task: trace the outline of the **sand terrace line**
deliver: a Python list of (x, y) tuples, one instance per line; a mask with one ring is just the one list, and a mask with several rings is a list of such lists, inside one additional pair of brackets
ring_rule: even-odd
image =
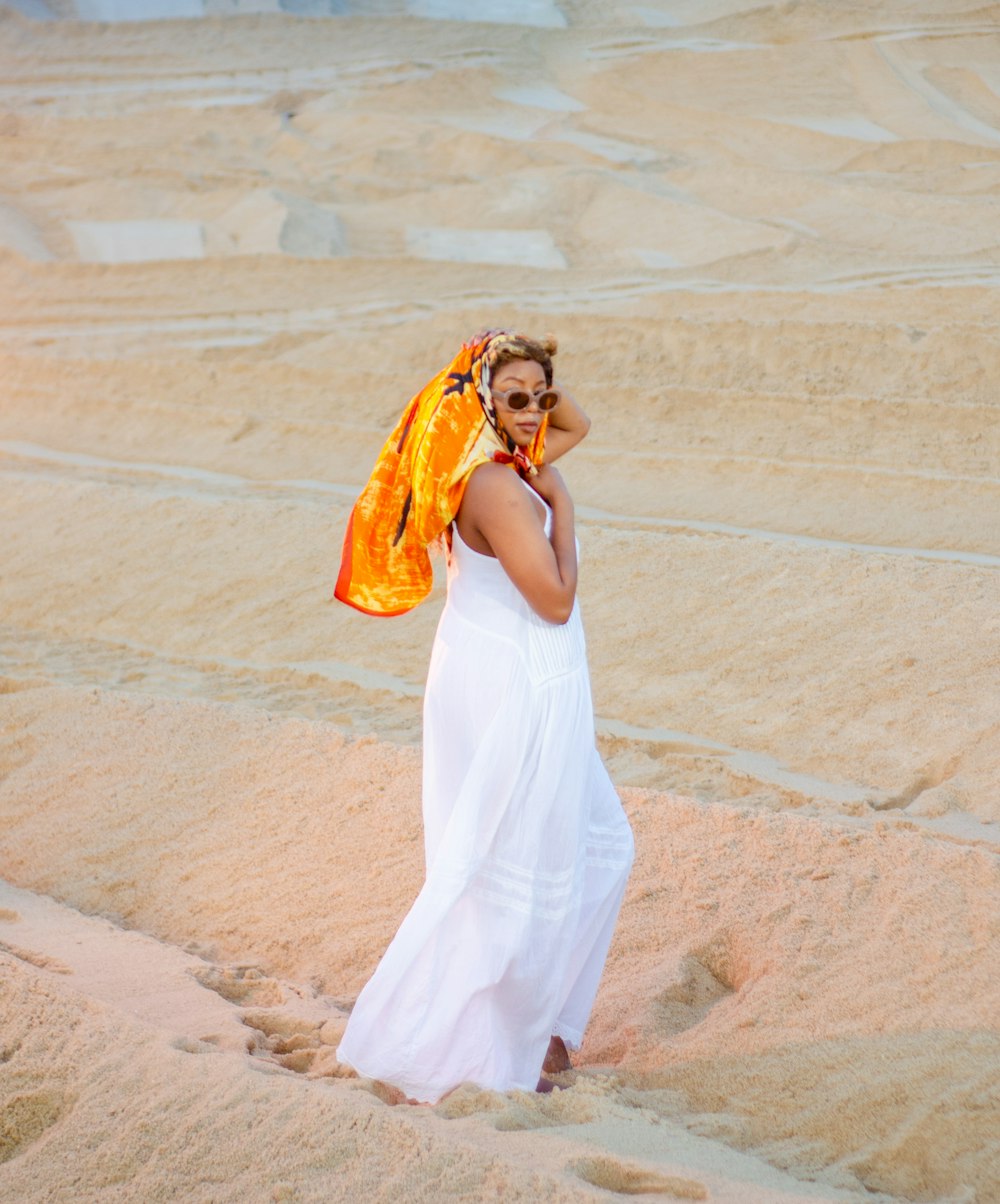
[(890, 70), (906, 88), (924, 101), (930, 110), (940, 117), (952, 123), (955, 127), (976, 135), (986, 142), (995, 145), (1000, 142), (1000, 129), (978, 118), (962, 105), (936, 88), (927, 77), (924, 70), (894, 52), (894, 48), (887, 46), (877, 48), (877, 52)]
[[(156, 335), (190, 335), (174, 340), (174, 346), (193, 348), (259, 345), (278, 334), (327, 332), (332, 328), (366, 330), (412, 322), (416, 307), (421, 317), (450, 310), (512, 306), (531, 312), (584, 314), (593, 309), (676, 292), (699, 294), (836, 294), (883, 287), (946, 288), (984, 287), (1000, 284), (1000, 268), (990, 264), (979, 268), (965, 264), (925, 265), (881, 272), (834, 275), (825, 281), (814, 279), (789, 283), (737, 282), (682, 275), (674, 277), (651, 273), (592, 284), (555, 288), (538, 287), (528, 292), (440, 292), (432, 297), (363, 301), (337, 307), (259, 309), (243, 313), (152, 316), (133, 320), (96, 321), (92, 318), (56, 323), (12, 317), (0, 318), (0, 338), (7, 342), (34, 344), (41, 340), (93, 340), (100, 337)], [(338, 256), (340, 263), (355, 258), (370, 263), (366, 257)], [(99, 354), (91, 344), (89, 354)]]
[[(112, 65), (81, 59), (78, 64), (90, 74), (84, 79), (66, 81), (66, 73), (26, 72), (18, 79), (7, 78), (0, 88), (0, 101), (11, 102), (94, 96), (135, 96), (147, 101), (149, 106), (178, 97), (181, 103), (191, 103), (184, 95), (218, 90), (225, 99), (227, 92), (249, 89), (247, 103), (258, 103), (284, 91), (303, 91), (331, 93), (367, 87), (380, 88), (386, 84), (386, 74), (391, 74), (393, 82), (419, 80), (456, 67), (479, 68), (499, 62), (505, 53), (500, 49), (458, 50), (440, 49), (433, 62), (390, 56), (337, 62), (310, 67), (294, 65), (256, 69), (236, 68), (226, 71), (196, 69), (183, 71), (151, 61), (139, 71), (126, 65)], [(101, 67), (111, 68), (99, 75)]]
[[(20, 888), (0, 878), (0, 899), (6, 918), (0, 915), (0, 948), (42, 970), (70, 976), (68, 986), (175, 1036), (195, 1041), (207, 1036), (234, 1049), (247, 1049), (249, 1034), (237, 1009), (216, 992), (205, 988), (194, 974), (211, 965), (195, 955), (139, 931), (123, 929), (102, 916), (89, 916), (44, 894)], [(140, 975), (135, 972), (137, 962), (143, 967)]]
[(957, 24), (942, 24), (938, 26), (915, 26), (893, 29), (877, 27), (866, 29), (854, 30), (848, 33), (834, 33), (812, 37), (810, 40), (824, 42), (866, 40), (875, 41), (899, 41), (921, 39), (931, 40), (955, 37), (986, 36), (996, 36), (997, 29), (995, 25)]
[(744, 453), (717, 451), (696, 451), (692, 452), (624, 449), (612, 446), (596, 447), (585, 446), (581, 449), (582, 455), (612, 459), (618, 461), (625, 459), (637, 461), (673, 461), (720, 465), (728, 462), (802, 469), (836, 473), (849, 473), (902, 478), (913, 478), (958, 483), (1000, 485), (1000, 478), (991, 476), (969, 476), (913, 467), (898, 468), (882, 465), (819, 459), (811, 460), (773, 457)]
[(768, 754), (741, 749), (677, 729), (638, 726), (613, 719), (596, 716), (597, 733), (636, 742), (652, 743), (668, 750), (673, 746), (686, 753), (699, 756), (720, 756), (734, 771), (743, 772), (757, 780), (811, 796), (815, 796), (834, 802), (859, 802), (870, 798), (874, 791), (855, 783), (835, 783), (812, 775), (790, 770)]
[[(90, 74), (87, 78), (66, 82), (65, 73), (38, 71), (0, 86), (0, 100), (16, 100), (19, 96), (73, 96), (81, 94), (135, 92), (143, 95), (180, 93), (215, 88), (266, 88), (275, 93), (291, 89), (313, 89), (341, 83), (364, 83), (373, 72), (397, 71), (407, 78), (425, 78), (450, 63), (467, 64), (467, 55), (452, 52), (443, 56), (439, 64), (417, 63), (412, 60), (390, 57), (308, 66), (262, 67), (257, 72), (234, 68), (230, 71), (184, 70), (155, 60), (139, 70), (113, 66), (102, 76), (95, 73), (102, 66), (84, 58), (81, 63)], [(478, 63), (498, 56), (484, 53), (476, 56)]]
[[(817, 34), (808, 33), (800, 38), (784, 28), (780, 38), (769, 38), (766, 32), (752, 40), (739, 40), (682, 34), (683, 23), (649, 9), (633, 9), (638, 24), (644, 29), (678, 29), (678, 34), (636, 34), (607, 41), (595, 41), (584, 49), (584, 57), (592, 59), (609, 59), (654, 53), (680, 51), (711, 54), (768, 51), (775, 47), (786, 47), (790, 42), (822, 42), (855, 41), (887, 42), (960, 37), (995, 36), (997, 26), (972, 22), (965, 24), (953, 21), (948, 24), (919, 26), (914, 25), (892, 28), (874, 26), (841, 33)], [(580, 32), (587, 33), (587, 27), (581, 27)]]
[[(587, 459), (645, 463), (657, 470), (665, 464), (676, 462), (714, 468), (730, 464), (819, 472), (828, 475), (864, 476), (1000, 487), (1000, 477), (988, 474), (974, 475), (910, 466), (901, 468), (883, 464), (819, 458), (782, 457), (705, 448), (692, 451), (652, 448), (635, 450), (611, 443), (601, 446), (584, 446), (577, 455)], [(74, 457), (79, 466), (103, 467), (124, 471), (132, 470), (181, 477), (200, 472), (204, 480), (213, 479), (220, 485), (240, 486), (249, 480), (228, 474), (160, 463), (136, 461), (115, 461), (78, 453), (61, 452), (26, 442), (0, 441), (0, 450), (39, 459)], [(273, 480), (266, 483), (273, 485), (301, 484), (303, 488), (324, 486), (327, 490), (355, 495), (360, 487), (345, 484), (281, 480)], [(369, 423), (338, 418), (335, 426), (363, 432), (366, 437), (379, 432)], [(988, 408), (978, 403), (958, 403), (952, 408), (982, 411)], [(697, 390), (707, 394), (712, 390)]]
[[(812, 775), (789, 769), (770, 754), (743, 749), (675, 729), (640, 726), (598, 716), (595, 720), (598, 734), (619, 738), (638, 744), (651, 743), (664, 753), (698, 756), (719, 757), (731, 771), (745, 774), (752, 779), (816, 799), (844, 804), (867, 803), (880, 817), (900, 815), (901, 802), (884, 792), (852, 782), (834, 782)], [(897, 821), (910, 828), (918, 828), (950, 841), (974, 844), (1000, 855), (1000, 822), (986, 821), (964, 812), (950, 812), (940, 816), (906, 815)], [(867, 827), (871, 816), (835, 812), (821, 816), (826, 821)]]
[[(733, 769), (761, 781), (834, 802), (860, 801), (872, 795), (871, 789), (855, 783), (839, 783), (789, 769), (768, 754), (742, 749), (699, 735), (674, 729), (639, 726), (617, 719), (596, 716), (597, 733), (635, 743), (652, 744), (662, 751), (721, 758)], [(351, 662), (330, 660), (260, 663), (243, 658), (218, 655), (210, 658), (185, 656), (181, 662), (185, 670), (208, 678), (220, 667), (272, 681), (275, 672), (288, 672), (289, 676), (318, 678), (335, 686), (348, 684), (373, 693), (387, 693), (409, 698), (423, 698), (423, 684)], [(115, 641), (89, 640), (109, 650), (109, 662), (122, 648), (132, 655), (142, 657), (148, 669), (159, 679), (166, 679), (167, 673), (154, 673), (161, 664), (168, 670), (178, 662), (157, 649), (118, 637)], [(18, 646), (25, 641), (17, 629), (0, 628), (0, 632)], [(44, 665), (45, 673), (59, 670), (55, 665)], [(94, 660), (92, 655), (87, 661), (92, 673)], [(80, 684), (70, 678), (67, 684)]]
[(35, 76), (23, 84), (10, 84), (0, 87), (0, 102), (37, 101), (55, 97), (85, 97), (91, 95), (137, 95), (149, 101), (218, 89), (225, 95), (226, 89), (242, 90), (254, 87), (267, 90), (250, 94), (247, 103), (258, 103), (280, 92), (296, 90), (314, 90), (321, 86), (328, 92), (336, 89), (336, 85), (351, 82), (363, 72), (394, 70), (398, 82), (432, 74), (432, 68), (421, 69), (400, 60), (384, 60), (353, 66), (274, 69), (251, 72), (212, 73), (183, 75), (173, 72), (162, 78), (138, 74), (133, 78), (116, 78), (111, 83), (97, 78), (67, 84), (64, 77), (54, 76), (51, 83), (43, 76)]
[[(84, 679), (73, 673), (64, 653), (59, 660), (37, 645), (37, 632), (27, 635), (18, 628), (0, 627), (0, 635), (16, 649), (27, 649), (32, 663), (31, 672), (70, 686), (95, 685), (108, 690), (168, 697), (213, 698), (211, 686), (221, 668), (267, 684), (263, 699), (269, 709), (298, 714), (297, 702), (311, 677), (337, 689), (347, 684), (370, 694), (384, 694), (415, 700), (423, 698), (423, 684), (352, 662), (329, 660), (260, 663), (249, 659), (223, 655), (204, 657), (187, 655), (179, 659), (153, 647), (119, 637), (111, 641), (91, 637), (85, 643), (61, 637), (58, 643), (85, 668)], [(855, 782), (834, 782), (789, 768), (772, 756), (675, 729), (639, 726), (614, 718), (595, 716), (596, 734), (653, 747), (661, 755), (683, 755), (719, 759), (731, 770), (767, 785), (777, 786), (814, 799), (836, 803), (863, 802), (879, 793)], [(357, 736), (368, 729), (383, 738), (378, 722), (347, 730), (334, 719), (323, 719), (337, 729)], [(0, 658), (0, 672), (15, 679), (28, 672), (29, 668)], [(286, 674), (294, 696), (292, 702), (282, 701), (277, 674)], [(125, 686), (119, 683), (122, 652), (129, 656), (130, 677)], [(260, 696), (241, 702), (230, 697), (213, 699), (226, 704), (260, 706)], [(154, 688), (144, 687), (134, 671), (141, 665), (143, 676)], [(106, 665), (105, 682), (94, 677)], [(411, 742), (419, 742), (419, 731), (414, 729)], [(162, 686), (169, 681), (170, 689), (165, 693)]]
[[(74, 640), (60, 639), (63, 654), (57, 663), (39, 647), (28, 650), (29, 664), (15, 664), (0, 657), (0, 675), (15, 681), (27, 678), (37, 684), (40, 677), (58, 684), (161, 698), (181, 698), (266, 709), (270, 713), (298, 715), (323, 722), (351, 737), (370, 734), (395, 745), (419, 744), (419, 719), (400, 716), (387, 733), (384, 704), (378, 703), (367, 713), (355, 697), (351, 706), (356, 722), (346, 727), (334, 717), (302, 706), (304, 686), (317, 677), (336, 689), (346, 685), (377, 696), (395, 695), (415, 702), (423, 695), (420, 684), (349, 662), (327, 661), (261, 664), (235, 657), (198, 658), (186, 655), (181, 661), (132, 641), (90, 639), (82, 650), (77, 674), (68, 665), (66, 650), (72, 659)], [(1000, 823), (984, 821), (961, 811), (937, 817), (913, 815), (899, 809), (901, 804), (881, 791), (852, 782), (835, 782), (788, 768), (773, 756), (676, 729), (637, 725), (604, 716), (594, 717), (597, 736), (645, 747), (658, 757), (686, 757), (715, 759), (734, 773), (761, 784), (793, 792), (818, 806), (831, 802), (835, 810), (805, 815), (841, 825), (869, 827), (875, 817), (955, 843), (972, 844), (1000, 854)], [(22, 653), (37, 634), (0, 626), (0, 636)], [(247, 685), (247, 679), (260, 681), (262, 690), (251, 697), (233, 699), (232, 687)], [(216, 697), (220, 668), (228, 668), (235, 676), (222, 682), (227, 696)], [(838, 809), (853, 804), (869, 804), (858, 813)], [(280, 674), (287, 674), (288, 693), (282, 694)], [(130, 670), (126, 684), (121, 684), (121, 664)], [(334, 699), (330, 706), (340, 712), (344, 704)], [(729, 806), (740, 806), (739, 799), (724, 801)]]
[(725, 523), (619, 514), (577, 504), (576, 513), (586, 521), (600, 523), (614, 523), (629, 526), (725, 535), (774, 543), (794, 544), (805, 547), (854, 552), (865, 554), (881, 554), (972, 565), (988, 568), (1000, 568), (1000, 556), (959, 550), (880, 545), (828, 539), (801, 534), (738, 526)]
[[(354, 500), (362, 485), (297, 478), (260, 481), (234, 474), (220, 473), (191, 466), (120, 460), (58, 450), (23, 441), (0, 441), (0, 452), (20, 459), (30, 459), (73, 467), (103, 469), (127, 476), (141, 473), (189, 483), (192, 488), (172, 490), (178, 495), (190, 497), (223, 491), (265, 494), (274, 489), (287, 490), (292, 498), (297, 494), (330, 494)], [(576, 514), (587, 523), (623, 525), (632, 528), (648, 528), (753, 539), (764, 542), (794, 544), (802, 547), (869, 554), (881, 554), (1000, 569), (1000, 556), (960, 550), (880, 545), (831, 539), (712, 521), (623, 514), (577, 504)], [(0, 473), (10, 476), (39, 474), (0, 466)]]

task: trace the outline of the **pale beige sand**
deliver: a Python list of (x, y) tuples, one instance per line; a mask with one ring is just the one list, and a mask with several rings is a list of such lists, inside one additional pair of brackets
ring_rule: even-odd
[[(987, 1204), (1000, 1197), (1000, 877), (1000, 334), (999, 9), (969, 3), (759, 7), (730, 0), (505, 5), (505, 24), (426, 17), (489, 14), (491, 6), (377, 0), (330, 19), (295, 19), (271, 2), (211, 0), (199, 21), (74, 22), (71, 0), (48, 0), (48, 23), (0, 8), (0, 676), (0, 1048), (0, 1197), (20, 1200), (579, 1199), (634, 1194), (732, 1201), (887, 1198)], [(581, 584), (601, 745), (636, 829), (638, 860), (576, 1081), (557, 1097), (496, 1096), (465, 1087), (436, 1109), (388, 1107), (386, 1093), (344, 1075), (332, 1053), (344, 1015), (420, 885), (419, 701), (441, 595), (400, 621), (376, 623), (330, 601), (345, 517), (385, 434), (409, 395), (484, 323), (557, 332), (560, 372), (595, 420), (590, 440), (566, 462), (584, 554)]]
[[(673, 1138), (647, 1132), (658, 1116), (816, 1178), (828, 1197), (862, 1187), (923, 1199), (965, 1186), (986, 1200), (1000, 1188), (995, 1148), (997, 1035), (1000, 868), (994, 853), (880, 825), (871, 831), (630, 789), (624, 796), (641, 851), (581, 1062), (611, 1075), (578, 1083), (554, 1104), (464, 1092), (437, 1108), (439, 1117), (484, 1113), (503, 1129), (595, 1124), (608, 1114), (631, 1121), (635, 1153), (675, 1166)], [(225, 1017), (206, 1016), (172, 984), (183, 969), (239, 1006), (262, 1054), (270, 1050), (284, 1066), (312, 1076), (342, 1075), (331, 1054), (341, 1005), (354, 997), (408, 905), (421, 878), (417, 758), (413, 750), (339, 736), (325, 723), (272, 716), (230, 704), (149, 699), (118, 692), (38, 685), (7, 694), (7, 712), (20, 740), (7, 746), (8, 770), (0, 797), (8, 823), (5, 870), (18, 882), (186, 949), (167, 983), (155, 942), (131, 932), (135, 976), (175, 992), (167, 1017), (130, 998), (118, 980), (101, 990), (111, 958), (95, 949), (73, 954), (78, 935), (53, 943), (59, 919), (29, 927), (0, 919), (0, 941), (23, 959), (56, 975), (168, 1032), (175, 1046), (197, 1054), (203, 1042), (239, 1046)], [(750, 1199), (724, 1180), (709, 1183), (712, 1199)], [(53, 1071), (42, 1064), (31, 1068), (37, 1082), (49, 1083)], [(304, 1190), (314, 1170), (300, 1167)], [(103, 967), (94, 986), (94, 956)]]
[[(339, 737), (326, 724), (274, 718), (221, 704), (152, 703), (110, 692), (36, 686), (7, 696), (7, 711), (34, 756), (6, 755), (7, 854), (26, 884), (215, 957), (242, 959), (257, 953), (275, 970), (332, 993), (356, 991), (420, 881), (419, 818), (413, 805), (418, 767), (411, 750)], [(668, 956), (696, 974), (695, 957), (729, 991), (755, 988), (754, 1015), (738, 1015), (740, 1045), (767, 1048), (777, 1030), (812, 1031), (812, 1006), (833, 1006), (835, 1034), (862, 1032), (882, 1006), (878, 1027), (922, 1028), (930, 1003), (936, 1021), (967, 1027), (991, 1015), (996, 989), (988, 959), (998, 933), (994, 916), (974, 900), (994, 901), (998, 872), (992, 853), (876, 825), (873, 831), (751, 812), (629, 789), (624, 794), (647, 853), (632, 885), (635, 930), (627, 941), (629, 1009), (645, 1009)], [(616, 1028), (594, 1026), (599, 1052), (619, 1054), (615, 1042), (639, 1043), (648, 1062), (660, 1036), (654, 1022), (618, 1016)], [(723, 848), (739, 868), (749, 897), (739, 898), (715, 881), (732, 875)], [(705, 912), (709, 934), (690, 957), (690, 929), (695, 911)], [(860, 984), (849, 963), (876, 959), (884, 975)], [(374, 855), (382, 833), (393, 824), (399, 835), (393, 847)], [(187, 753), (162, 783), (163, 764), (180, 747)], [(154, 781), (163, 805), (153, 811), (146, 796)], [(717, 1028), (705, 1038), (710, 1049), (721, 1047)], [(114, 801), (114, 832), (102, 818)], [(128, 745), (128, 772), (115, 771)]]

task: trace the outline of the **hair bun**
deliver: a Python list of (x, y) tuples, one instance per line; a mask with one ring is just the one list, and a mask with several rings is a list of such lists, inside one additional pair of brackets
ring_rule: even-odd
[(553, 356), (557, 353), (558, 347), (558, 341), (555, 335), (551, 333), (546, 333), (540, 341), (540, 345), (548, 356)]

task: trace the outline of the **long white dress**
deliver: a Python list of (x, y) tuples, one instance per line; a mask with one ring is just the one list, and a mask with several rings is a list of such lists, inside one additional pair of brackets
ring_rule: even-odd
[(593, 713), (585, 641), (577, 603), (565, 625), (551, 624), (535, 614), (495, 558), (477, 553), (463, 542), (455, 526), (448, 563), (447, 598), (433, 645), (424, 702), (423, 810), (427, 880), (371, 978), (358, 998), (336, 1056), (365, 1076), (394, 1084), (412, 1099), (434, 1102), (464, 1081), (495, 1090), (535, 1089), (551, 1035), (560, 1035), (570, 1049), (580, 1048), (633, 859), (633, 834), (595, 745)]

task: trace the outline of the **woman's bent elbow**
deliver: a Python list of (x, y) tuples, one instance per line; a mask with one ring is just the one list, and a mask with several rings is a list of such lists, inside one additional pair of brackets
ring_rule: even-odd
[(564, 625), (570, 618), (573, 610), (574, 600), (570, 600), (552, 603), (540, 608), (536, 608), (536, 613), (546, 621), (556, 625)]

